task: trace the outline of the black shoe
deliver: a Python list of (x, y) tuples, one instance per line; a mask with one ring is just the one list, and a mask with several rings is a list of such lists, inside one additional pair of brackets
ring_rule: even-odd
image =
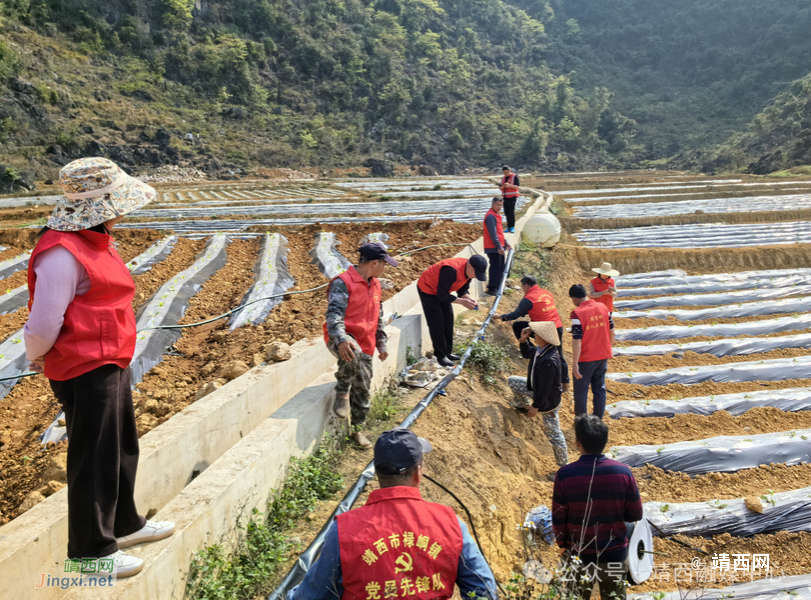
[(457, 361), (461, 360), (461, 356), (454, 354), (450, 354), (446, 357), (452, 361)]
[(482, 296), (487, 297), (494, 297), (497, 295), (496, 292), (494, 292), (487, 290), (482, 293)]
[(455, 367), (456, 365), (450, 360), (446, 357), (442, 356), (444, 357), (438, 357), (437, 360), (438, 364), (444, 367)]

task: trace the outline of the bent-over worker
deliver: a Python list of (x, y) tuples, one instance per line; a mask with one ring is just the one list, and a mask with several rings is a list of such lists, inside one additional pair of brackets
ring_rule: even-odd
[(613, 313), (614, 305), (614, 299), (617, 295), (617, 290), (615, 282), (613, 278), (621, 274), (616, 270), (612, 269), (612, 264), (605, 262), (599, 267), (591, 270), (599, 275), (590, 281), (589, 286), (589, 298), (593, 299), (605, 305), (610, 314)]
[[(562, 350), (563, 325), (556, 307), (554, 298), (550, 292), (538, 286), (535, 278), (531, 276), (524, 276), (520, 282), (524, 297), (513, 312), (493, 316), (494, 319), (504, 322), (512, 321), (528, 315), (531, 322), (550, 322), (554, 324), (560, 341), (556, 345), (559, 353), (563, 388), (563, 392), (568, 392), (570, 381), (567, 364)], [(515, 321), (512, 326), (515, 337), (519, 340), (528, 323), (525, 321)]]
[(385, 598), (415, 598), (421, 600), (446, 600), (454, 594), (454, 584), (459, 587), (461, 597), (496, 598), (496, 584), (491, 571), (464, 524), (449, 507), (424, 501), (419, 490), (423, 469), (423, 453), (432, 450), (430, 443), (406, 429), (395, 429), (382, 433), (375, 445), (374, 461), (380, 489), (372, 491), (364, 506), (339, 515), (328, 529), (320, 556), (300, 584), (288, 593), (287, 600), (381, 600)]
[(507, 251), (511, 249), (510, 244), (505, 240), (502, 225), (501, 211), (504, 203), (501, 197), (493, 197), (490, 210), (486, 213), (483, 225), (483, 232), (484, 250), (490, 264), (489, 269), (489, 277), (485, 294), (493, 296), (497, 294), (503, 278)]
[[(551, 321), (531, 322), (519, 321), (524, 327), (519, 338), (520, 351), (523, 357), (529, 360), (527, 377), (509, 376), (508, 383), (514, 394), (514, 400), (519, 411), (525, 410), (528, 417), (533, 418), (540, 413), (543, 421), (543, 429), (553, 448), (557, 464), (561, 466), (568, 463), (568, 451), (565, 439), (560, 427), (557, 411), (561, 401), (562, 388), (561, 381), (563, 370), (558, 352), (554, 349), (560, 345), (559, 333)], [(534, 337), (535, 344), (530, 343), (530, 336)]]
[(379, 279), (387, 264), (397, 267), (399, 262), (390, 257), (383, 243), (364, 243), (359, 249), (360, 259), (358, 265), (352, 266), (330, 282), (328, 290), (328, 306), (323, 330), (328, 349), (338, 360), (336, 395), (334, 411), (338, 419), (346, 419), (351, 409), (352, 437), (362, 448), (371, 448), (371, 443), (358, 429), (365, 421), (370, 409), (370, 389), (372, 374), (372, 359), (376, 348), (381, 361), (385, 361), (388, 356), (383, 318), (381, 285)]
[(569, 560), (563, 561), (576, 570), (575, 577), (568, 578), (575, 589), (571, 590), (573, 597), (589, 598), (595, 583), (599, 584), (601, 598), (625, 599), (626, 568), (624, 564), (628, 554), (627, 522), (636, 522), (643, 518), (643, 509), (636, 481), (630, 467), (604, 456), (603, 451), (608, 441), (609, 427), (595, 415), (579, 415), (574, 422), (576, 446), (581, 455), (578, 460), (559, 469), (554, 482), (552, 505), (552, 523), (560, 555), (579, 556), (581, 563)]
[(586, 297), (586, 290), (581, 284), (572, 285), (569, 291), (570, 298), (575, 307), (571, 314), (574, 388), (575, 415), (586, 414), (588, 407), (588, 390), (591, 386), (593, 398), (593, 414), (600, 418), (604, 415), (606, 400), (605, 378), (608, 359), (612, 358), (612, 347), (614, 340), (614, 325), (610, 314), (604, 305)]
[[(424, 271), (418, 281), (418, 292), (432, 343), (434, 355), (440, 365), (451, 368), (460, 357), (452, 353), (454, 317), (452, 304), (459, 304), (470, 310), (477, 309), (480, 304), (468, 294), (470, 280), (474, 277), (480, 281), (486, 281), (487, 262), (481, 255), (475, 255), (469, 259), (461, 257), (442, 260)], [(451, 293), (456, 291), (456, 297)]]

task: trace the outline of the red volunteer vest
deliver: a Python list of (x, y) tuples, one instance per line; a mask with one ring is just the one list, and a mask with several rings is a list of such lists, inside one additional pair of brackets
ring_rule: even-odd
[(454, 292), (460, 289), (469, 279), (465, 274), (468, 258), (453, 258), (443, 260), (431, 266), (422, 273), (418, 281), (418, 288), (427, 294), (436, 295), (440, 271), (443, 266), (452, 266), (457, 272), (457, 279), (451, 287), (449, 291)]
[[(502, 194), (504, 198), (511, 198), (519, 196), (519, 190), (513, 189), (503, 190)], [(514, 186), (515, 173), (511, 173), (509, 177), (503, 177), (501, 183), (502, 187), (506, 182), (507, 183)]]
[[(485, 219), (490, 215), (494, 216), (496, 220), (496, 229), (497, 237), (503, 249), (506, 245), (505, 238), (504, 238), (502, 226), (502, 217), (491, 208), (486, 214)], [(484, 249), (492, 249), (498, 247), (491, 238), (486, 223), (483, 227)]]
[(572, 312), (572, 320), (579, 320), (584, 334), (581, 343), (581, 352), (578, 362), (588, 362), (602, 360), (611, 358), (611, 345), (610, 336), (609, 313), (604, 305), (589, 298)]
[(413, 598), (421, 600), (445, 600), (453, 595), (459, 559), (463, 543), (461, 530), (457, 517), (449, 507), (424, 501), (417, 488), (399, 486), (372, 491), (364, 507), (337, 516), (341, 568), (344, 590), (342, 600), (383, 600), (387, 598)]
[[(591, 280), (591, 284), (594, 288), (595, 292), (600, 292), (608, 290), (609, 287), (614, 287), (614, 280), (610, 278), (604, 281), (598, 276)], [(611, 295), (607, 294), (593, 300), (605, 305), (609, 312), (613, 312), (614, 304), (614, 299)]]
[(531, 301), (533, 306), (529, 313), (530, 320), (534, 322), (543, 321), (552, 321), (557, 329), (563, 326), (554, 302), (554, 298), (550, 292), (535, 285), (525, 294), (525, 298)]
[(28, 271), (29, 311), (35, 301), (36, 277), (33, 266), (36, 258), (41, 252), (58, 245), (67, 249), (85, 268), (91, 281), (91, 288), (87, 293), (75, 296), (66, 311), (62, 327), (53, 347), (45, 356), (44, 374), (51, 380), (62, 381), (74, 378), (106, 364), (114, 364), (122, 368), (128, 367), (132, 359), (136, 342), (135, 318), (132, 306), (135, 286), (129, 271), (115, 249), (111, 236), (91, 231), (63, 232), (49, 230), (40, 239), (30, 257)]
[[(349, 292), (349, 300), (344, 319), (346, 332), (354, 337), (363, 352), (368, 355), (373, 356), (376, 344), (376, 333), (379, 320), (381, 296), (381, 284), (377, 278), (370, 278), (368, 283), (358, 272), (354, 266), (350, 266), (348, 270), (332, 280), (340, 278), (346, 285)], [(326, 322), (323, 326), (325, 343), (329, 341)]]

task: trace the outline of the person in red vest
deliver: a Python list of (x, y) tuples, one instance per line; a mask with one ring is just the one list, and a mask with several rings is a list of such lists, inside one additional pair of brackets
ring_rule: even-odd
[(387, 264), (396, 267), (399, 263), (390, 256), (382, 242), (362, 244), (359, 249), (360, 259), (357, 266), (350, 266), (345, 272), (331, 280), (327, 292), (329, 302), (323, 327), (324, 339), (330, 352), (338, 359), (336, 398), (334, 402), (334, 412), (339, 419), (345, 420), (351, 411), (353, 430), (352, 437), (362, 448), (371, 448), (371, 443), (359, 429), (365, 421), (370, 409), (370, 390), (372, 374), (372, 359), (376, 348), (381, 362), (388, 358), (382, 308), (382, 292), (379, 278), (383, 273)]
[(489, 262), (489, 277), (485, 295), (496, 295), (503, 279), (506, 257), (506, 253), (512, 247), (506, 242), (502, 227), (501, 211), (503, 206), (503, 198), (493, 197), (490, 210), (486, 213), (483, 225), (484, 250)]
[[(556, 345), (560, 360), (562, 380), (562, 388), (564, 393), (569, 391), (570, 381), (568, 370), (568, 365), (563, 354), (562, 344), (563, 330), (563, 325), (556, 307), (554, 298), (550, 292), (538, 286), (535, 277), (525, 275), (520, 282), (524, 297), (519, 303), (515, 310), (510, 313), (494, 315), (493, 319), (505, 322), (513, 321), (525, 316), (529, 316), (529, 322), (543, 322), (548, 321), (554, 323), (560, 342)], [(515, 321), (512, 326), (515, 337), (520, 340), (524, 330), (530, 324), (525, 321)]]
[(64, 413), (69, 442), (67, 456), (68, 518), (68, 559), (100, 559), (95, 566), (120, 578), (134, 575), (142, 569), (144, 561), (121, 550), (136, 544), (162, 539), (174, 533), (174, 523), (148, 521), (136, 511), (134, 492), (139, 455), (139, 444), (131, 391), (130, 365), (136, 344), (135, 318), (132, 306), (135, 285), (129, 271), (116, 250), (110, 232), (123, 216), (155, 199), (156, 190), (125, 174), (115, 163), (103, 158), (85, 158), (68, 163), (59, 173), (65, 197), (59, 199), (30, 256), (28, 274), (30, 316), (24, 327), (24, 341), (31, 370), (44, 373)]
[(507, 223), (509, 233), (514, 233), (515, 229), (515, 208), (519, 195), (520, 180), (517, 174), (512, 172), (509, 166), (504, 165), (502, 169), (503, 176), (500, 187), (504, 201), (504, 207)]
[(607, 370), (607, 360), (613, 357), (612, 348), (614, 340), (614, 324), (608, 309), (602, 304), (588, 298), (584, 286), (577, 284), (572, 286), (569, 291), (570, 298), (575, 307), (571, 314), (574, 388), (575, 415), (586, 414), (588, 406), (588, 390), (591, 386), (593, 397), (593, 414), (602, 419), (605, 411), (606, 396), (605, 377)]
[(486, 262), (483, 256), (475, 255), (469, 259), (461, 257), (442, 260), (424, 271), (418, 281), (418, 292), (432, 343), (434, 355), (441, 366), (454, 367), (453, 361), (458, 361), (460, 357), (452, 353), (454, 316), (452, 304), (459, 304), (470, 310), (477, 309), (480, 304), (468, 294), (470, 280), (475, 277), (480, 281), (486, 281)]
[(381, 489), (372, 491), (364, 506), (339, 515), (328, 529), (319, 558), (309, 570), (301, 583), (287, 594), (286, 600), (384, 600), (388, 598), (411, 598), (417, 600), (447, 600), (453, 596), (455, 583), (462, 597), (496, 599), (496, 584), (492, 572), (464, 524), (449, 507), (424, 501), (419, 490), (423, 469), (423, 454), (432, 450), (430, 443), (406, 429), (398, 428), (381, 434), (375, 445), (374, 464)]
[(605, 262), (599, 267), (591, 270), (599, 275), (591, 280), (589, 286), (589, 298), (593, 299), (605, 305), (609, 312), (613, 314), (614, 303), (614, 299), (617, 295), (617, 289), (613, 278), (621, 274), (612, 268), (610, 263)]

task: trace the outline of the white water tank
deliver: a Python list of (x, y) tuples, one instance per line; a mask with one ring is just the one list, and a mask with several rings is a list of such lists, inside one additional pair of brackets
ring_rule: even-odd
[(561, 233), (561, 226), (559, 221), (552, 213), (546, 212), (538, 212), (528, 220), (523, 229), (522, 234), (522, 239), (525, 243), (546, 248), (552, 247), (559, 241)]

